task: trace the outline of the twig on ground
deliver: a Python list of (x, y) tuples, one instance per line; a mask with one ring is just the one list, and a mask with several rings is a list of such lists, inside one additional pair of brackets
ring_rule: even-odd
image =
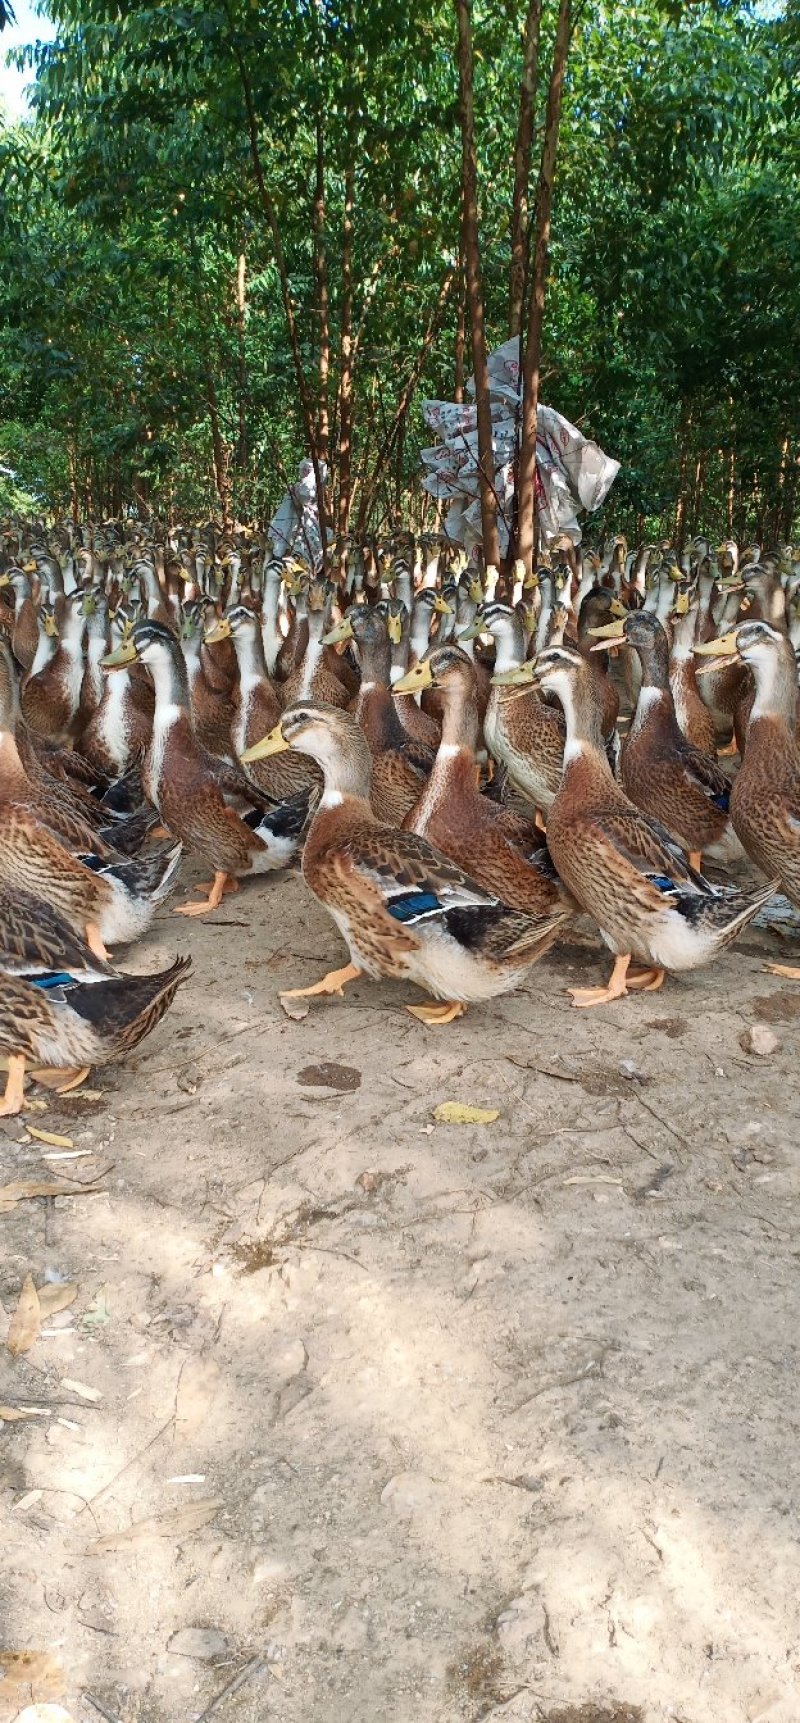
[(204, 1723), (218, 1708), (225, 1699), (238, 1691), (250, 1680), (268, 1666), (268, 1659), (266, 1653), (259, 1653), (251, 1658), (236, 1675), (232, 1677), (195, 1719), (195, 1723)]

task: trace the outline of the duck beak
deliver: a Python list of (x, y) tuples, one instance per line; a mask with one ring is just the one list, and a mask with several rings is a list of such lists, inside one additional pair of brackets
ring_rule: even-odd
[(615, 619), (624, 621), (628, 613), (625, 607), (618, 598), (613, 598), (609, 606), (611, 615)]
[(397, 682), (393, 686), (392, 693), (415, 693), (433, 686), (435, 682), (429, 661), (421, 660)]
[(204, 644), (211, 645), (230, 638), (232, 634), (232, 630), (229, 620), (224, 617), (214, 622), (204, 636)]
[(597, 652), (605, 650), (609, 641), (617, 645), (628, 645), (625, 635), (625, 618), (627, 613), (623, 613), (623, 615), (605, 625), (589, 629), (588, 633), (597, 643), (589, 649), (593, 652)]
[(685, 577), (683, 570), (676, 564), (674, 564), (669, 568), (668, 575), (671, 580), (677, 584), (681, 582)]
[(732, 630), (726, 634), (714, 640), (695, 646), (693, 650), (696, 655), (709, 657), (712, 662), (699, 668), (696, 672), (697, 677), (708, 674), (717, 667), (717, 660), (731, 659), (735, 660), (739, 658), (736, 630)]
[(492, 686), (521, 686), (529, 684), (534, 680), (535, 668), (535, 661), (527, 660), (520, 666), (511, 670), (493, 675), (491, 679)]
[(453, 615), (451, 607), (440, 593), (435, 593), (433, 601), (432, 608), (435, 613), (441, 615)]
[(132, 664), (136, 661), (138, 656), (136, 648), (132, 640), (128, 640), (123, 643), (115, 650), (101, 659), (101, 667), (106, 670), (118, 669)]
[(675, 602), (674, 611), (675, 616), (679, 618), (684, 616), (688, 613), (690, 606), (690, 601), (688, 593), (683, 592), (677, 594)]
[(37, 572), (37, 565), (35, 561), (31, 560), (24, 564), (23, 565), (23, 572), (28, 575), (33, 574)]
[(280, 723), (262, 739), (240, 755), (241, 763), (248, 763), (271, 757), (289, 749), (289, 743), (283, 738)]
[(349, 617), (345, 617), (324, 635), (322, 641), (322, 645), (335, 645), (348, 641), (353, 638), (353, 630)]
[(465, 641), (478, 639), (483, 631), (483, 623), (479, 616), (476, 616), (470, 624), (458, 634), (458, 641)]
[(387, 631), (390, 642), (394, 645), (398, 645), (401, 641), (402, 637), (402, 617), (398, 615), (390, 615), (387, 619)]

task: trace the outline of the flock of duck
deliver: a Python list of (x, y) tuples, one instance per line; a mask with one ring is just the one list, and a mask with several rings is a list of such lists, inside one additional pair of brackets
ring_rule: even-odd
[[(800, 754), (797, 741), (800, 552), (694, 541), (681, 558), (666, 544), (629, 548), (617, 537), (599, 554), (559, 540), (535, 572), (480, 570), (440, 536), (397, 533), (384, 545), (346, 541), (335, 547), (336, 580), (270, 553), (255, 533), (206, 523), (191, 530), (133, 521), (58, 525), (10, 521), (0, 531), (0, 1040), (9, 1067), (1, 1114), (21, 1110), (26, 1072), (45, 1070), (62, 1089), (137, 1043), (162, 1016), (191, 965), (185, 959), (152, 976), (121, 975), (107, 949), (139, 937), (176, 884), (183, 850), (201, 855), (211, 871), (200, 902), (180, 905), (178, 915), (209, 915), (245, 876), (284, 869), (301, 849), (304, 881), (335, 920), (350, 960), (287, 997), (336, 993), (359, 974), (416, 982), (432, 997), (406, 1008), (432, 1026), (515, 987), (579, 914), (589, 914), (615, 961), (608, 984), (570, 990), (581, 1008), (661, 987), (665, 971), (693, 970), (727, 946), (778, 888), (800, 909)], [(707, 880), (705, 862), (727, 865), (747, 856), (765, 878), (754, 890)], [(741, 759), (733, 779), (718, 763), (718, 748)]]

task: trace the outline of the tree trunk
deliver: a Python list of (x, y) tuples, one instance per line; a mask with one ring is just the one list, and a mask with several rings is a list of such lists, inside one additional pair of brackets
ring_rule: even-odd
[(436, 339), (456, 277), (456, 268), (451, 266), (446, 272), (416, 359), (400, 395), (394, 416), (382, 439), (369, 482), (366, 486), (359, 512), (357, 530), (360, 535), (365, 531), (368, 516), (376, 496), (384, 468), (392, 453), (428, 356)]
[(523, 56), (519, 95), (519, 110), (514, 152), (514, 180), (511, 233), (511, 267), (509, 317), (509, 336), (519, 335), (521, 329), (524, 305), (528, 229), (530, 168), (537, 84), (542, 0), (529, 0), (523, 43)]
[(473, 82), (473, 57), (471, 23), (471, 0), (455, 0), (458, 34), (458, 58), (461, 130), (462, 136), (462, 239), (465, 269), (467, 302), (469, 310), (477, 417), (481, 519), (484, 561), (488, 565), (500, 565), (494, 478), (494, 466), (483, 301), (480, 266), (477, 195), (477, 162), (475, 140)]
[(536, 201), (536, 234), (523, 375), (522, 410), (522, 431), (517, 498), (518, 555), (529, 572), (532, 568), (535, 546), (536, 443), (542, 338), (545, 304), (553, 189), (565, 73), (570, 40), (571, 0), (560, 0), (548, 96), (544, 138)]
[(316, 178), (313, 217), (314, 247), (314, 272), (319, 344), (318, 377), (318, 442), (320, 461), (327, 462), (329, 442), (329, 379), (330, 357), (329, 294), (325, 232), (326, 212), (325, 189), (324, 140), (321, 115), (316, 119)]
[(213, 464), (215, 485), (219, 499), (222, 517), (223, 528), (226, 532), (230, 525), (230, 488), (228, 472), (228, 450), (222, 437), (217, 392), (213, 373), (207, 352), (204, 352), (203, 361), (206, 384), (206, 394), (212, 438)]
[(353, 333), (353, 230), (354, 164), (351, 156), (345, 169), (345, 196), (342, 238), (342, 284), (340, 350), (340, 376), (338, 402), (338, 434), (339, 470), (337, 525), (340, 538), (347, 533), (351, 506), (352, 460), (352, 386), (353, 382), (352, 359)]
[(459, 285), (455, 350), (455, 371), (454, 400), (459, 404), (463, 402), (464, 396), (465, 368), (465, 291), (463, 253), (459, 251), (458, 276)]
[(258, 141), (258, 127), (250, 79), (244, 57), (235, 38), (233, 20), (227, 7), (232, 39), (231, 46), (238, 69), (245, 107), (251, 157), (257, 186), (271, 234), (290, 344), (305, 434), (313, 467), (323, 553), (323, 567), (325, 560), (325, 497), (312, 404), (303, 364), (296, 314), (292, 297), (276, 206), (265, 180)]
[(238, 364), (238, 440), (236, 459), (239, 472), (243, 474), (247, 464), (247, 408), (246, 404), (247, 388), (246, 354), (245, 341), (246, 313), (246, 256), (244, 250), (238, 255), (236, 296), (237, 316)]

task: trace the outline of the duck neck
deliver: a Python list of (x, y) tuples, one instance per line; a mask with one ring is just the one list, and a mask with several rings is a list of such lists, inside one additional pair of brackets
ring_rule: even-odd
[(348, 746), (327, 752), (317, 760), (323, 773), (324, 789), (320, 804), (320, 811), (338, 806), (346, 797), (359, 799), (369, 805), (371, 789), (372, 757), (365, 738), (359, 730), (348, 737)]
[(160, 650), (149, 666), (152, 675), (155, 693), (156, 716), (168, 709), (182, 708), (187, 711), (189, 704), (189, 685), (186, 667), (182, 655), (179, 659), (177, 648), (173, 651)]
[(443, 710), (440, 748), (437, 757), (449, 758), (461, 749), (474, 755), (477, 749), (479, 736), (479, 722), (477, 702), (474, 689), (467, 685), (466, 678), (442, 690)]
[(233, 634), (233, 642), (239, 667), (240, 681), (244, 683), (267, 678), (267, 672), (262, 635), (255, 624), (252, 628), (248, 626)]
[(524, 660), (525, 646), (521, 624), (517, 616), (513, 612), (505, 616), (499, 616), (495, 621), (492, 630), (496, 645), (495, 675), (520, 667)]
[(572, 763), (587, 755), (596, 756), (606, 774), (613, 779), (606, 756), (602, 733), (600, 713), (591, 682), (587, 677), (586, 681), (574, 679), (563, 689), (559, 688), (558, 697), (563, 707), (566, 729), (564, 756), (565, 773)]
[(751, 725), (761, 719), (777, 720), (784, 724), (793, 736), (795, 729), (798, 693), (795, 657), (788, 639), (783, 650), (757, 656), (750, 665), (755, 681), (755, 697), (750, 718)]

